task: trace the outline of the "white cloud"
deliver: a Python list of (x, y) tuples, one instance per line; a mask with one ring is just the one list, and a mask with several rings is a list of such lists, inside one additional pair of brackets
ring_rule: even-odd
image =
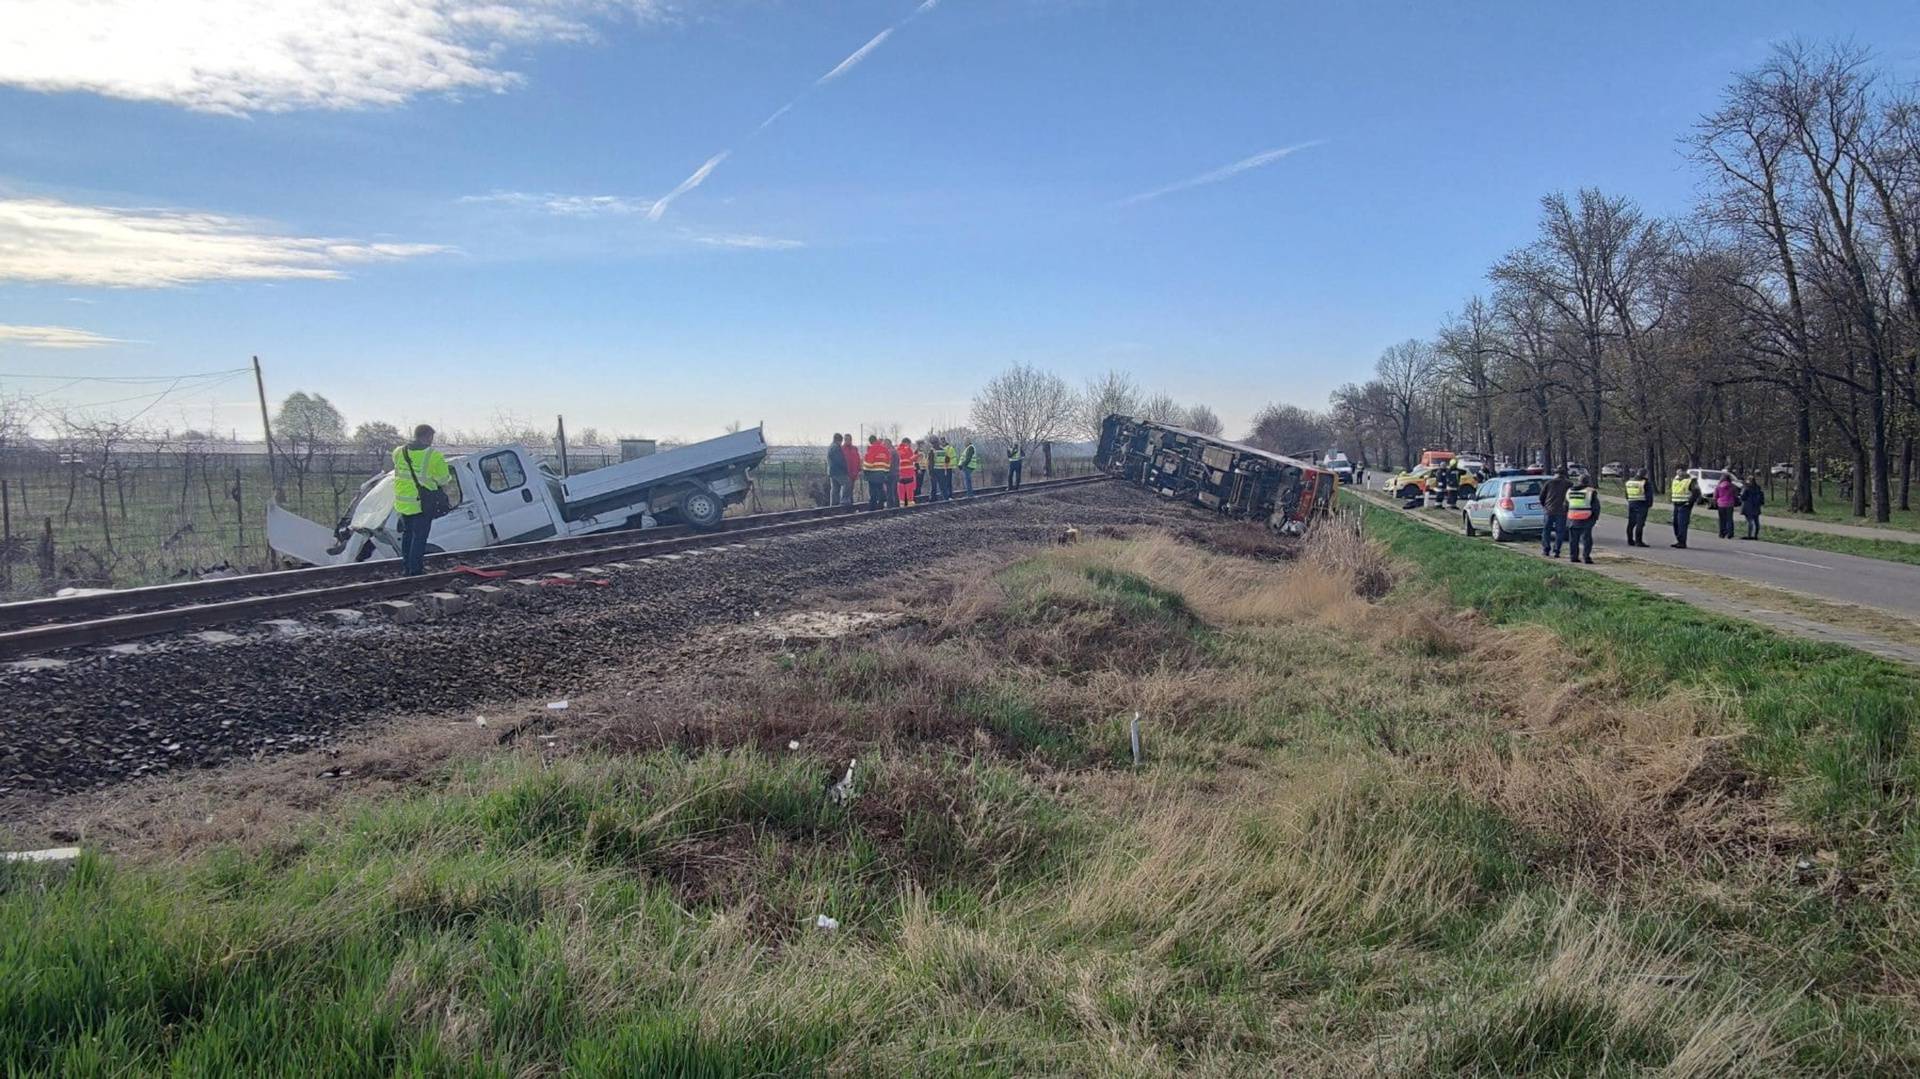
[(816, 85), (824, 84), (839, 77), (856, 66), (891, 37), (895, 28), (890, 27), (881, 31), (866, 43), (839, 63), (836, 67), (818, 79)]
[(802, 241), (751, 234), (723, 233), (721, 234), (697, 235), (693, 237), (694, 241), (702, 245), (739, 250), (789, 250), (802, 248), (806, 246)]
[(222, 280), (331, 279), (343, 277), (345, 266), (416, 257), (450, 250), (437, 245), (289, 236), (266, 231), (256, 223), (210, 213), (78, 205), (51, 199), (0, 199), (0, 281), (58, 283), (98, 287), (159, 288)]
[(346, 109), (399, 105), (417, 94), (507, 91), (522, 78), (499, 64), (508, 45), (592, 40), (596, 25), (625, 14), (644, 19), (659, 18), (667, 6), (658, 0), (7, 0), (0, 23), (0, 83), (42, 92), (89, 92), (122, 99), (162, 102), (204, 111), (236, 114), (309, 108)]
[(724, 150), (712, 156), (672, 191), (652, 204), (647, 213), (648, 219), (652, 221), (659, 221), (671, 204), (684, 194), (697, 188), (706, 181), (708, 177), (730, 154), (731, 150)]
[(84, 330), (65, 327), (0, 324), (0, 343), (10, 342), (31, 348), (58, 349), (82, 349), (103, 347), (124, 342), (118, 339)]
[(647, 213), (654, 204), (654, 200), (640, 199), (616, 195), (570, 195), (554, 193), (496, 192), (485, 195), (465, 196), (458, 200), (463, 203), (495, 204), (536, 211), (556, 216), (569, 217), (619, 216)]
[(1241, 173), (1267, 165), (1305, 149), (1323, 144), (1326, 140), (1313, 140), (1291, 146), (1263, 151), (1226, 166), (1150, 191), (1128, 197), (1117, 202), (1116, 206), (1130, 206), (1177, 192), (1226, 180)]

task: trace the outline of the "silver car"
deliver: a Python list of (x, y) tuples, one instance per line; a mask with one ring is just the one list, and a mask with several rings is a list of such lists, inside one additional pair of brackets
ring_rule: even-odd
[(1463, 527), (1466, 535), (1473, 536), (1484, 530), (1498, 543), (1516, 535), (1541, 533), (1546, 523), (1539, 497), (1548, 477), (1520, 475), (1491, 478), (1482, 482), (1462, 508)]

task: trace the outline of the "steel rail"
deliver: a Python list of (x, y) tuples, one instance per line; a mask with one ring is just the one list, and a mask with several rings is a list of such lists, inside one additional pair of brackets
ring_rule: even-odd
[[(295, 568), (204, 580), (135, 587), (76, 596), (48, 597), (0, 604), (0, 631), (59, 621), (71, 621), (142, 610), (211, 602), (263, 592), (308, 590), (333, 584), (392, 577), (399, 560), (382, 558), (345, 565)], [(438, 552), (428, 555), (428, 565), (472, 564), (481, 566), (534, 553), (559, 550), (592, 550), (631, 545), (638, 534), (653, 542), (694, 534), (684, 526), (663, 526), (639, 531), (626, 529), (453, 552)], [(724, 519), (713, 535), (788, 521), (845, 515), (854, 511), (849, 506), (837, 506), (773, 512)]]
[[(461, 570), (445, 570), (412, 577), (387, 577), (375, 581), (335, 584), (73, 621), (41, 624), (0, 632), (0, 662), (72, 648), (120, 643), (150, 636), (284, 616), (306, 610), (342, 607), (473, 584), (476, 578)], [(1106, 481), (1109, 477), (1099, 475), (1027, 484), (1018, 489), (982, 492), (969, 499), (879, 510), (822, 514), (756, 526), (616, 546), (558, 552), (486, 566), (489, 571), (521, 578), (573, 568), (747, 542), (911, 514), (945, 512), (1003, 498), (1037, 494)]]

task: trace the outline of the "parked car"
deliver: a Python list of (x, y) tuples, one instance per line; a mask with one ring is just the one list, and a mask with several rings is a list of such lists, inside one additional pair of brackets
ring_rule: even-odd
[(1697, 482), (1701, 498), (1711, 500), (1715, 490), (1722, 481), (1731, 482), (1737, 490), (1742, 484), (1737, 475), (1721, 470), (1695, 468), (1687, 470), (1687, 474)]
[(1417, 494), (1423, 494), (1428, 491), (1432, 483), (1431, 476), (1438, 466), (1422, 465), (1413, 469), (1400, 472), (1390, 477), (1385, 485), (1385, 490), (1397, 497), (1410, 498)]
[(1461, 510), (1465, 535), (1474, 536), (1484, 529), (1498, 543), (1516, 535), (1542, 532), (1546, 517), (1538, 499), (1547, 480), (1543, 476), (1515, 475), (1495, 477), (1480, 484)]
[(1462, 471), (1462, 482), (1466, 485), (1476, 485), (1493, 474), (1493, 470), (1483, 458), (1463, 455), (1454, 459), (1454, 465)]
[(1623, 462), (1614, 461), (1604, 464), (1599, 472), (1601, 476), (1607, 478), (1619, 478), (1625, 476), (1628, 470)]

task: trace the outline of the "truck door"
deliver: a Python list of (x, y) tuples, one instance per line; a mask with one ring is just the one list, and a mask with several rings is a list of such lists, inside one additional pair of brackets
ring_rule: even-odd
[(480, 480), (479, 498), (484, 504), (491, 544), (523, 542), (552, 537), (556, 534), (556, 525), (548, 492), (517, 451), (508, 449), (483, 454), (475, 461)]

